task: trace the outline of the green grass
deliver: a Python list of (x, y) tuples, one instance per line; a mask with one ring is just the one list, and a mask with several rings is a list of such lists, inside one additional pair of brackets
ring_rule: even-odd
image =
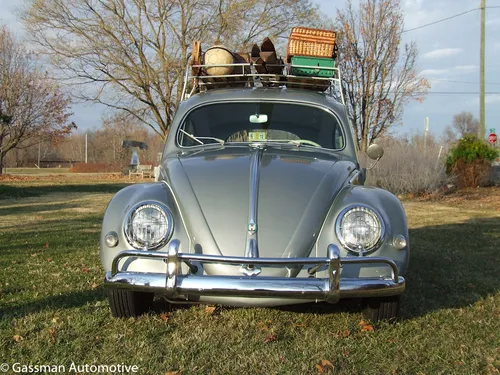
[(31, 364), (64, 364), (68, 370), (70, 364), (117, 364), (138, 365), (140, 374), (164, 374), (171, 370), (184, 374), (319, 374), (316, 364), (326, 359), (334, 365), (325, 374), (497, 374), (500, 363), (500, 280), (499, 276), (500, 212), (470, 203), (466, 206), (431, 202), (427, 203), (409, 202), (405, 206), (409, 218), (412, 256), (403, 303), (402, 320), (394, 325), (381, 324), (372, 332), (361, 332), (361, 315), (354, 303), (340, 304), (330, 309), (324, 305), (307, 305), (284, 309), (258, 308), (236, 309), (217, 307), (214, 313), (207, 312), (204, 306), (185, 307), (163, 312), (164, 305), (158, 300), (155, 312), (133, 320), (112, 319), (102, 283), (103, 275), (99, 261), (98, 239), (103, 212), (112, 194), (124, 185), (119, 183), (95, 183), (66, 181), (12, 182), (0, 184), (0, 264), (0, 362)]
[(65, 174), (69, 173), (70, 168), (4, 168), (4, 173), (8, 174), (19, 175), (40, 175), (61, 174)]
[(29, 181), (21, 183), (11, 184), (0, 184), (0, 200), (11, 199), (17, 199), (31, 197), (40, 197), (50, 195), (57, 193), (73, 193), (78, 192), (83, 194), (92, 193), (112, 193), (127, 185), (124, 183), (116, 182), (88, 181), (84, 181), (84, 179), (59, 179), (61, 180), (49, 181), (43, 181), (39, 182)]

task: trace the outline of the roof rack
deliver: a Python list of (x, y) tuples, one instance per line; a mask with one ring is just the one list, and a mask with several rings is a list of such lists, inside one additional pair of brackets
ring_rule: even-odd
[[(194, 94), (201, 92), (205, 92), (217, 88), (267, 87), (290, 88), (297, 88), (321, 92), (328, 96), (345, 105), (344, 97), (342, 93), (341, 78), (339, 67), (327, 67), (298, 65), (289, 63), (277, 64), (257, 64), (250, 62), (248, 63), (216, 64), (193, 65), (188, 64), (186, 70), (182, 95), (182, 100), (186, 100)], [(232, 73), (225, 75), (207, 75), (207, 68), (215, 68), (217, 67), (232, 67)], [(313, 70), (315, 74), (323, 74), (331, 77), (295, 75), (291, 73), (298, 71), (296, 69), (304, 69)], [(256, 70), (263, 71), (281, 71), (277, 74), (267, 73), (260, 73)]]

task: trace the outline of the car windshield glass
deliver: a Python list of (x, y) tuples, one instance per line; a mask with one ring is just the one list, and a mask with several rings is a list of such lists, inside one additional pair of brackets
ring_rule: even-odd
[(201, 144), (228, 142), (279, 142), (335, 149), (342, 149), (345, 143), (341, 125), (333, 114), (327, 110), (307, 105), (275, 103), (248, 103), (223, 103), (208, 105), (195, 109), (187, 115), (177, 134), (179, 144), (184, 147), (197, 146)]

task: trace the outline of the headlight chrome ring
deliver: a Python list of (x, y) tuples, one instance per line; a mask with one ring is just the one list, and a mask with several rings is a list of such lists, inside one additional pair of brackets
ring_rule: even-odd
[(341, 211), (336, 220), (335, 228), (337, 237), (344, 248), (349, 251), (358, 254), (363, 254), (377, 249), (380, 245), (385, 235), (385, 226), (383, 221), (379, 214), (369, 206), (360, 204), (347, 207)]
[(146, 250), (155, 250), (165, 245), (172, 235), (174, 227), (173, 217), (171, 211), (164, 205), (158, 202), (152, 201), (143, 201), (131, 208), (128, 212), (124, 222), (124, 231), (126, 239), (130, 245), (137, 249)]

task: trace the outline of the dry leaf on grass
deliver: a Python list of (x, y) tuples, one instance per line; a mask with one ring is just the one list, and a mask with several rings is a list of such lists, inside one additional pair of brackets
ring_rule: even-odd
[(166, 322), (168, 321), (168, 317), (165, 313), (161, 313), (159, 316), (159, 317), (162, 321)]
[(214, 312), (216, 308), (215, 306), (206, 306), (205, 308), (205, 312), (210, 315), (212, 315)]
[(49, 246), (48, 242), (47, 242), (45, 243), (44, 243), (43, 247), (46, 248), (50, 247)]
[(181, 372), (179, 371), (168, 371), (164, 374), (167, 375), (181, 375)]
[(92, 283), (91, 287), (92, 289), (96, 289), (98, 286), (98, 284), (94, 282), (95, 283)]
[(264, 322), (259, 321), (258, 323), (257, 321), (257, 325), (262, 332), (267, 331), (269, 330), (269, 326)]
[(55, 334), (56, 332), (55, 327), (54, 329), (53, 327), (49, 329), (49, 335), (50, 333), (52, 343), (56, 342), (55, 341)]
[(271, 334), (269, 334), (269, 336), (268, 334), (264, 340), (264, 343), (267, 343), (277, 341), (277, 335)]
[(350, 333), (350, 331), (346, 329), (347, 330), (342, 331), (340, 335), (342, 336), (340, 337), (349, 337)]
[(89, 271), (89, 269), (87, 267), (83, 267), (82, 270), (83, 273), (88, 273)]
[(328, 360), (321, 360), (317, 365), (316, 363), (316, 368), (317, 368), (319, 373), (322, 374), (328, 373), (328, 372), (334, 368), (332, 363)]
[(333, 335), (335, 337), (340, 338), (344, 338), (349, 337), (351, 332), (349, 332), (351, 331), (346, 329), (346, 330), (335, 332), (333, 332), (329, 331), (329, 333)]
[(19, 343), (19, 342), (23, 340), (23, 337), (19, 335), (14, 335), (13, 338), (14, 341)]
[(369, 324), (362, 320), (359, 324), (361, 327), (361, 332), (367, 332), (374, 331), (374, 329), (373, 325)]

